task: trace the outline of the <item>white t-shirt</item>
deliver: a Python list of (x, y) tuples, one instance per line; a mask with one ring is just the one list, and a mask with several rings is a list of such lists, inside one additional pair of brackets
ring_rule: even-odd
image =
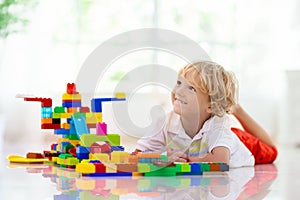
[(209, 153), (216, 147), (220, 146), (227, 147), (230, 151), (230, 167), (254, 166), (254, 158), (251, 153), (239, 139), (231, 130), (231, 125), (229, 116), (225, 115), (222, 117), (215, 116), (207, 120), (204, 124), (200, 131), (192, 139), (187, 135), (184, 130), (181, 123), (180, 116), (173, 112), (170, 112), (167, 117), (162, 128), (156, 133), (149, 136), (145, 136), (140, 139), (137, 144), (137, 149), (144, 151), (146, 150), (164, 152), (168, 149), (171, 148), (175, 150), (179, 150), (186, 153), (190, 156), (198, 156), (203, 155)]

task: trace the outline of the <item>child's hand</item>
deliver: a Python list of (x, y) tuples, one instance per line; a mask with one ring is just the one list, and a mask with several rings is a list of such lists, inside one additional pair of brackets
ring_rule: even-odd
[(172, 149), (168, 149), (167, 152), (167, 156), (169, 157), (169, 161), (174, 162), (187, 162), (188, 160), (188, 156), (183, 152), (176, 150)]

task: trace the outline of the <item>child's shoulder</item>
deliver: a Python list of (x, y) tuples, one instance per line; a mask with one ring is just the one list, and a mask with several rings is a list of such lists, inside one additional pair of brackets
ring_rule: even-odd
[(230, 129), (232, 124), (232, 121), (230, 117), (226, 114), (221, 117), (217, 116), (215, 116), (212, 117), (207, 121), (208, 125), (209, 123), (210, 129)]

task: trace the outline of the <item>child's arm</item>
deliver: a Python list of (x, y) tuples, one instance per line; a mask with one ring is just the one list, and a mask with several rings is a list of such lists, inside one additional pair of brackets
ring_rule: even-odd
[(242, 126), (246, 132), (247, 132), (258, 138), (260, 140), (266, 144), (271, 146), (275, 146), (275, 145), (272, 140), (268, 133), (246, 112), (246, 111), (238, 104), (231, 108), (231, 113), (235, 116)]
[(213, 149), (211, 153), (206, 154), (203, 156), (194, 156), (188, 157), (188, 161), (193, 162), (222, 162), (228, 164), (229, 164), (230, 154), (230, 152), (228, 148), (227, 147), (219, 146)]

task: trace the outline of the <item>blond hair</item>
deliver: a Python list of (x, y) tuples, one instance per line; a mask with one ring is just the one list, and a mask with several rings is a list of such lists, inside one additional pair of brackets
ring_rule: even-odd
[(222, 116), (226, 113), (230, 113), (230, 108), (237, 103), (238, 89), (238, 84), (237, 80), (232, 72), (227, 71), (220, 65), (216, 63), (209, 61), (200, 61), (190, 64), (189, 64), (182, 68), (178, 73), (180, 75), (188, 79), (195, 87), (199, 89), (204, 93), (209, 95), (211, 108), (213, 115)]

